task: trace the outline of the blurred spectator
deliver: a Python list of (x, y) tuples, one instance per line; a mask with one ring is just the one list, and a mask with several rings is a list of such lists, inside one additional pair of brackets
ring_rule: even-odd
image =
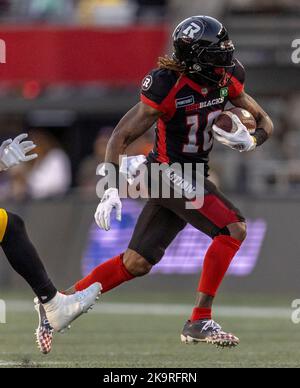
[(27, 182), (29, 195), (33, 198), (45, 198), (65, 194), (69, 189), (71, 182), (71, 170), (69, 158), (57, 141), (50, 133), (42, 130), (35, 130), (30, 135), (31, 139), (38, 145), (37, 150), (39, 156), (28, 175)]
[(74, 14), (74, 0), (63, 0), (65, 1), (57, 0), (31, 0), (29, 7), (29, 13), (33, 20), (40, 21), (44, 20), (57, 22), (58, 21), (72, 21)]
[[(97, 182), (98, 182), (99, 178), (96, 174), (97, 166), (105, 160), (105, 156), (107, 144), (113, 130), (113, 128), (108, 127), (101, 130), (96, 140), (95, 139), (93, 154), (84, 159), (80, 165), (77, 177), (77, 183), (82, 193), (88, 195), (95, 195), (95, 191)], [(150, 131), (130, 145), (126, 151), (127, 156), (142, 155), (140, 154), (146, 155), (150, 152), (153, 146), (152, 131)]]
[(222, 0), (224, 1), (216, 0), (196, 0), (198, 1), (192, 0), (184, 0), (186, 1), (178, 0), (172, 0), (170, 3), (170, 8), (174, 19), (174, 26), (184, 19), (193, 15), (198, 15), (200, 14), (205, 15), (209, 15), (213, 17), (220, 17), (225, 10), (228, 0)]
[(17, 168), (11, 170), (11, 189), (13, 198), (17, 200), (21, 200), (26, 198), (41, 199), (59, 196), (66, 194), (70, 187), (71, 183), (71, 168), (69, 158), (51, 133), (43, 130), (32, 130), (29, 137), (38, 145), (37, 150), (39, 157), (36, 161), (31, 164), (25, 164)]
[(88, 24), (92, 24), (114, 26), (121, 26), (133, 23), (136, 7), (133, 1), (127, 0), (80, 0), (78, 7), (78, 17), (81, 23)]
[(151, 23), (160, 21), (166, 18), (167, 14), (169, 1), (167, 0), (136, 0), (136, 2), (138, 6), (137, 13), (137, 17), (139, 21), (144, 22), (151, 22)]
[(75, 7), (76, 0), (21, 0), (10, 0), (10, 20), (19, 20), (29, 22), (39, 22), (46, 21), (52, 23), (74, 23)]
[(7, 16), (8, 13), (10, 9), (11, 1), (9, 0), (0, 0), (0, 17), (2, 18), (3, 16)]
[(103, 128), (100, 132), (94, 144), (93, 149), (93, 153), (87, 157), (81, 162), (78, 172), (77, 179), (77, 183), (81, 190), (84, 194), (91, 195), (95, 194), (96, 186), (98, 179), (96, 172), (98, 165), (105, 160), (105, 155), (107, 143), (114, 128)]
[(239, 8), (240, 11), (248, 11), (253, 12), (254, 11), (273, 12), (281, 12), (287, 10), (295, 11), (295, 9), (300, 8), (299, 0), (229, 0), (230, 5), (236, 8)]

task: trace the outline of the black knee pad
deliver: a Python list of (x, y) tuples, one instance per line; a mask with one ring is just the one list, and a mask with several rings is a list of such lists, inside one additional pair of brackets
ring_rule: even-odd
[(131, 243), (128, 248), (136, 252), (146, 260), (150, 265), (154, 266), (159, 263), (163, 256), (164, 256), (165, 250), (160, 247), (156, 247), (156, 249), (150, 248), (142, 244), (138, 245)]
[(219, 235), (221, 235), (230, 236), (230, 232), (228, 228), (226, 227), (224, 228), (219, 231)]
[(216, 228), (214, 229), (212, 234), (212, 238), (216, 238), (215, 237), (224, 235), (225, 236), (230, 236), (230, 232), (228, 228), (226, 227), (222, 229)]

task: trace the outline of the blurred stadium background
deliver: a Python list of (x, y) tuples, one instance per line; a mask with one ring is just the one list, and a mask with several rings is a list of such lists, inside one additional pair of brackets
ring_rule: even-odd
[[(26, 130), (38, 144), (39, 160), (30, 166), (22, 166), (0, 176), (0, 205), (25, 216), (32, 237), (58, 287), (66, 287), (97, 263), (111, 256), (127, 243), (140, 203), (125, 202), (123, 225), (114, 224), (114, 229), (108, 234), (100, 232), (93, 223), (93, 214), (97, 204), (95, 189), (97, 164), (103, 160), (107, 140), (114, 126), (125, 112), (138, 101), (140, 81), (149, 70), (156, 66), (157, 57), (171, 51), (170, 34), (178, 21), (193, 14), (206, 14), (220, 18), (228, 27), (237, 49), (237, 55), (247, 68), (247, 91), (258, 99), (274, 119), (276, 131), (273, 140), (251, 155), (240, 155), (216, 144), (211, 160), (212, 178), (229, 195), (234, 199), (249, 219), (249, 237), (239, 257), (234, 263), (223, 287), (225, 294), (277, 295), (288, 294), (296, 297), (299, 291), (300, 213), (300, 67), (291, 61), (292, 41), (300, 36), (300, 4), (297, 0), (23, 0), (0, 0), (0, 38), (6, 43), (6, 63), (0, 64), (0, 141)], [(193, 302), (191, 295), (196, 285), (207, 240), (194, 230), (190, 229), (180, 236), (180, 242), (172, 246), (163, 264), (148, 277), (123, 288), (128, 291), (155, 291), (171, 293), (175, 290), (189, 293), (189, 303)], [(0, 288), (5, 289), (17, 289), (26, 285), (9, 268), (4, 257), (0, 261)], [(151, 131), (130, 148), (129, 154), (147, 153), (151, 147), (153, 133)]]
[[(23, 281), (9, 267), (4, 256), (0, 258), (0, 298), (8, 301), (8, 325), (0, 325), (1, 344), (0, 367), (15, 366), (167, 366), (171, 367), (238, 366), (299, 366), (299, 329), (290, 320), (292, 299), (299, 299), (300, 205), (300, 66), (292, 63), (292, 41), (300, 38), (300, 0), (0, 0), (0, 141), (26, 130), (38, 144), (39, 160), (31, 165), (25, 165), (0, 175), (0, 202), (2, 206), (23, 216), (33, 239), (57, 287), (66, 288), (93, 266), (125, 248), (142, 202), (125, 201), (123, 224), (114, 223), (112, 231), (107, 234), (97, 229), (93, 222), (93, 216), (98, 200), (95, 193), (96, 165), (103, 160), (106, 144), (114, 126), (125, 112), (138, 101), (140, 81), (156, 63), (157, 57), (171, 51), (170, 33), (180, 20), (193, 14), (206, 14), (220, 18), (228, 27), (237, 47), (237, 55), (247, 68), (247, 91), (258, 99), (273, 118), (276, 130), (273, 139), (255, 153), (244, 156), (217, 145), (211, 157), (211, 177), (234, 200), (248, 218), (249, 236), (241, 252), (232, 265), (217, 302), (216, 318), (243, 339), (241, 347), (235, 352), (217, 352), (212, 348), (184, 347), (180, 345), (178, 335), (192, 304), (208, 239), (189, 227), (170, 248), (166, 257), (150, 276), (133, 282), (105, 296), (95, 313), (77, 323), (69, 335), (56, 342), (55, 350), (47, 361), (41, 359), (33, 343), (32, 334), (35, 321), (30, 300), (30, 292)], [(130, 147), (129, 154), (147, 153), (151, 147), (153, 131)]]

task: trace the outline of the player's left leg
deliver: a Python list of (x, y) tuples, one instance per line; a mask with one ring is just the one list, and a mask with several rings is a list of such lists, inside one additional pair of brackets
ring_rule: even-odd
[(246, 222), (235, 222), (222, 229), (217, 236), (213, 237), (213, 241), (205, 255), (203, 268), (199, 283), (196, 306), (193, 311), (192, 318), (193, 321), (202, 317), (207, 318), (211, 318), (211, 311), (214, 299), (217, 293), (225, 275), (232, 261), (246, 237)]
[(206, 342), (215, 344), (222, 347), (231, 347), (239, 345), (239, 339), (231, 333), (227, 333), (221, 330), (221, 327), (212, 320), (212, 308), (215, 297), (231, 263), (246, 236), (246, 224), (242, 222), (238, 222), (227, 226), (230, 235), (219, 235), (215, 237), (205, 256), (203, 268), (198, 288), (197, 300), (191, 316), (184, 327), (181, 338), (183, 342), (188, 343)]
[(239, 340), (231, 334), (226, 333), (222, 331), (219, 325), (212, 321), (212, 308), (214, 299), (221, 284), (230, 265), (246, 236), (246, 227), (245, 220), (238, 210), (209, 180), (205, 179), (204, 194), (205, 192), (203, 205), (200, 209), (195, 205), (193, 209), (186, 209), (186, 205), (187, 199), (183, 198), (180, 199), (162, 200), (163, 205), (171, 210), (184, 220), (209, 236), (213, 239), (212, 243), (205, 256), (203, 268), (198, 288), (197, 301), (189, 321), (185, 325), (182, 336), (182, 340), (186, 342), (211, 342), (221, 346), (234, 346), (238, 344)]

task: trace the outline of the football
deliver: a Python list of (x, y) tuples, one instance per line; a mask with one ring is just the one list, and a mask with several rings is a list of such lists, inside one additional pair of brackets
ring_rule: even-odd
[(251, 113), (246, 110), (241, 108), (236, 107), (231, 109), (230, 109), (223, 112), (218, 116), (215, 122), (215, 125), (227, 132), (232, 133), (236, 132), (237, 128), (237, 127), (232, 119), (232, 115), (237, 115), (241, 121), (247, 128), (252, 135), (255, 131), (257, 126), (256, 121), (254, 117)]

